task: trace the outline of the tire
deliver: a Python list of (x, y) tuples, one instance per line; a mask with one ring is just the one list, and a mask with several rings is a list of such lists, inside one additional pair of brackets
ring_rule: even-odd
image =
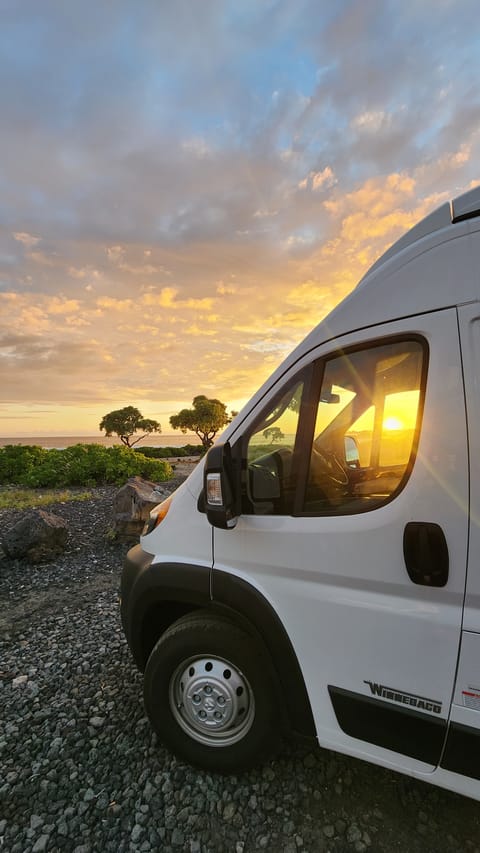
[(144, 700), (148, 717), (163, 743), (177, 755), (192, 765), (208, 770), (230, 772), (251, 767), (273, 752), (278, 743), (282, 712), (276, 697), (269, 658), (246, 632), (221, 617), (200, 611), (183, 617), (167, 629), (155, 646), (147, 662), (144, 678)]

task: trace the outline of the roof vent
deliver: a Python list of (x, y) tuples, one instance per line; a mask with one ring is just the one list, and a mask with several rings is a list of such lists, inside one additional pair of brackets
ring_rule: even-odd
[(480, 185), (458, 197), (452, 201), (452, 209), (453, 213), (452, 218), (452, 222), (455, 223), (468, 219), (473, 218), (480, 215)]

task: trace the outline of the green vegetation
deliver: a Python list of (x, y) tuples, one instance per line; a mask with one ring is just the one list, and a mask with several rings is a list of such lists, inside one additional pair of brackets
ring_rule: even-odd
[(155, 447), (143, 446), (140, 448), (134, 448), (135, 452), (138, 452), (144, 455), (148, 458), (163, 459), (168, 458), (180, 458), (190, 456), (199, 456), (203, 455), (204, 451), (203, 445), (192, 445), (188, 444), (181, 447)]
[[(105, 431), (105, 435), (109, 437), (113, 434), (117, 435), (126, 447), (130, 448), (144, 438), (148, 434), (161, 432), (161, 426), (157, 421), (144, 418), (139, 410), (135, 407), (131, 406), (127, 406), (119, 410), (115, 410), (105, 415), (98, 428)], [(140, 431), (144, 434), (131, 441), (132, 436)]]
[(228, 415), (225, 404), (217, 399), (210, 399), (203, 395), (197, 395), (193, 401), (193, 407), (189, 409), (183, 409), (176, 415), (170, 416), (170, 424), (173, 429), (180, 429), (184, 434), (188, 431), (194, 431), (200, 439), (205, 450), (213, 444), (213, 440), (218, 431), (231, 422), (236, 413), (234, 412)]
[(125, 446), (119, 446), (107, 448), (97, 444), (78, 444), (63, 450), (47, 449), (35, 446), (8, 445), (0, 449), (0, 484), (11, 484), (33, 488), (64, 488), (70, 486), (79, 486), (88, 487), (106, 484), (123, 484), (129, 477), (137, 475), (155, 482), (166, 481), (174, 475), (169, 463), (161, 459), (149, 458)]
[(26, 509), (49, 505), (53, 503), (88, 500), (93, 497), (92, 492), (48, 491), (42, 493), (29, 489), (10, 489), (0, 490), (0, 509)]

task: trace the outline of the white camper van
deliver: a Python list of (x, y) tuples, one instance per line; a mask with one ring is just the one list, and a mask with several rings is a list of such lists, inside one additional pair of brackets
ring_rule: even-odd
[(153, 512), (139, 544), (126, 557), (122, 580), (122, 621), (133, 656), (145, 675), (145, 705), (152, 724), (168, 747), (193, 764), (225, 772), (248, 766), (273, 750), (280, 734), (291, 731), (315, 738), (321, 746), (349, 754), (480, 799), (480, 192), (480, 187), (444, 205), (419, 223), (377, 261), (350, 296), (316, 327), (264, 384), (185, 483)]

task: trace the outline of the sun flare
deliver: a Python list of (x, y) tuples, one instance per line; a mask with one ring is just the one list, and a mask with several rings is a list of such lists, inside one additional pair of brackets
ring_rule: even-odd
[(404, 424), (399, 418), (393, 417), (387, 417), (383, 422), (383, 429), (388, 430), (400, 430), (404, 428)]

